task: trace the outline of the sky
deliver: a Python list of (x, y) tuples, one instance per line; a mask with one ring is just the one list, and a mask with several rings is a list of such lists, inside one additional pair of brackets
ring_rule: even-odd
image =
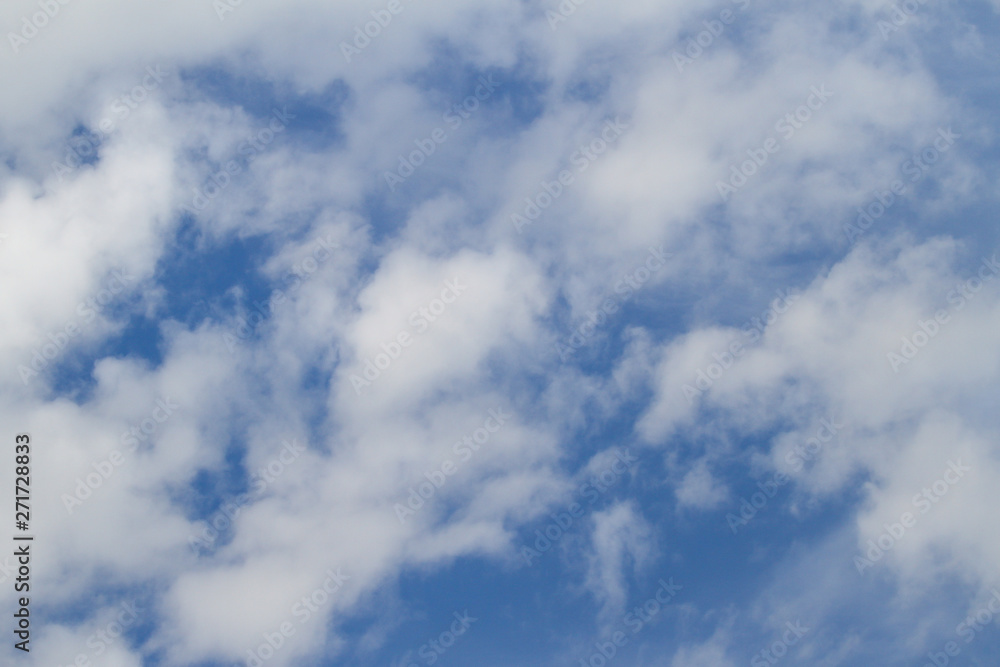
[[(1000, 227), (1000, 72), (1000, 0), (806, 3), (782, 1), (414, 0), (173, 0), (7, 0), (0, 16), (0, 422), (4, 441), (0, 494), (15, 496), (22, 455), (30, 457), (30, 528), (12, 527), (0, 560), (1, 664), (53, 667), (291, 667), (469, 665), (480, 667), (995, 666), (1000, 652), (1000, 541), (995, 512), (1000, 476)], [(17, 537), (31, 532), (29, 589), (18, 589)], [(30, 643), (16, 636), (19, 609), (30, 609)]]

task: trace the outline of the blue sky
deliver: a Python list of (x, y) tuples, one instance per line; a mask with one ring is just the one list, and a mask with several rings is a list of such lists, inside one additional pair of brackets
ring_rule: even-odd
[[(991, 513), (1000, 472), (995, 396), (1000, 388), (997, 73), (1000, 4), (854, 1), (828, 6), (731, 0), (712, 2), (366, 2), (186, 0), (162, 5), (11, 1), (1, 11), (0, 83), (13, 94), (0, 98), (0, 331), (0, 410), (9, 435), (32, 434), (33, 622), (30, 654), (3, 644), (4, 664), (194, 667), (388, 665), (731, 667), (738, 665), (994, 665), (1000, 652), (1000, 542)], [(0, 558), (3, 608), (16, 606), (9, 566)]]

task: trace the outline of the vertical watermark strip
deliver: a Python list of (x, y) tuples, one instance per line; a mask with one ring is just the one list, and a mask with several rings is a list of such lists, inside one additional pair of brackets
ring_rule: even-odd
[(30, 598), (27, 594), (30, 590), (30, 568), (32, 536), (24, 534), (30, 529), (30, 435), (21, 433), (15, 437), (15, 528), (23, 534), (13, 536), (14, 552), (18, 565), (18, 570), (14, 585), (14, 593), (21, 594), (17, 599), (17, 610), (14, 614), (15, 623), (14, 634), (20, 641), (13, 644), (16, 649), (30, 653)]

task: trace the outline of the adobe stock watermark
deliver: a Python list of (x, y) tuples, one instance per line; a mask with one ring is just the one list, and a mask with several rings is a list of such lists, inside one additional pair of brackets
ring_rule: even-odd
[[(888, 190), (874, 192), (874, 201), (857, 209), (858, 216), (854, 224), (848, 223), (843, 226), (848, 242), (852, 244), (878, 221), (893, 206), (907, 193), (907, 184), (903, 181), (897, 178), (890, 185)], [(938, 136), (934, 141), (900, 164), (899, 168), (911, 183), (916, 183), (922, 179), (939, 160), (955, 143), (962, 136), (952, 132), (950, 127), (946, 129), (938, 128)]]
[(141, 82), (126, 93), (114, 99), (110, 105), (111, 114), (102, 118), (96, 125), (96, 130), (75, 136), (71, 139), (63, 162), (53, 162), (51, 170), (61, 184), (65, 177), (83, 165), (85, 160), (96, 157), (98, 149), (139, 106), (150, 97), (151, 93), (159, 87), (167, 74), (158, 65), (146, 67), (146, 73)]
[(309, 257), (295, 263), (283, 279), (284, 283), (283, 288), (274, 288), (266, 301), (256, 301), (252, 303), (253, 308), (246, 318), (236, 317), (237, 324), (229, 331), (223, 333), (223, 339), (231, 355), (235, 354), (239, 341), (247, 341), (259, 326), (273, 315), (276, 307), (285, 301), (288, 295), (296, 290), (313, 276), (325, 262), (329, 260), (341, 246), (333, 240), (333, 235), (329, 234), (326, 238), (316, 238), (313, 242), (313, 247)]
[[(385, 8), (371, 11), (372, 20), (360, 25), (355, 26), (352, 44), (342, 40), (339, 46), (347, 63), (351, 63), (352, 59), (359, 55), (391, 24), (395, 17), (404, 12), (405, 6), (400, 0), (389, 0)], [(407, 0), (408, 4), (414, 0)]]
[[(445, 143), (449, 137), (448, 130), (437, 126), (427, 138), (414, 140), (415, 149), (406, 156), (399, 155), (399, 164), (395, 172), (385, 171), (383, 176), (391, 192), (395, 192), (397, 186), (404, 183), (431, 156), (436, 152), (438, 145)], [(442, 120), (446, 122), (451, 131), (457, 131), (464, 121), (470, 118), (473, 113), (480, 108), (482, 102), (487, 101), (501, 84), (493, 80), (493, 75), (479, 77), (477, 88), (460, 103), (452, 105), (442, 116)]]
[(233, 12), (238, 8), (243, 5), (244, 0), (213, 0), (213, 8), (215, 11), (220, 22), (223, 22), (228, 14)]
[(788, 652), (789, 648), (797, 644), (805, 634), (811, 629), (803, 626), (799, 620), (794, 623), (790, 622), (785, 623), (785, 630), (780, 639), (775, 640), (771, 645), (755, 654), (751, 660), (751, 667), (767, 667), (777, 664)]
[[(510, 220), (516, 231), (521, 234), (524, 227), (537, 221), (544, 210), (549, 208), (575, 180), (576, 176), (571, 170), (566, 169), (559, 172), (556, 178), (550, 182), (543, 179), (536, 194), (525, 198), (525, 205), (521, 212), (511, 214)], [(585, 145), (581, 145), (570, 155), (569, 162), (576, 168), (577, 174), (582, 174), (602, 155), (606, 153), (629, 127), (617, 117), (613, 120), (607, 120), (600, 134)]]
[(964, 638), (967, 644), (972, 642), (975, 638), (977, 634), (985, 630), (1000, 614), (1000, 592), (995, 587), (991, 591), (992, 595), (987, 604), (969, 616), (956, 626), (956, 634)]
[[(1000, 591), (994, 588), (990, 591), (993, 595), (986, 604), (957, 625), (955, 632), (958, 636), (964, 638), (966, 644), (971, 643), (976, 637), (978, 633), (982, 632), (993, 623), (994, 619), (1000, 612)], [(952, 658), (958, 657), (961, 653), (961, 646), (955, 641), (951, 640), (946, 642), (941, 651), (932, 651), (927, 653), (928, 661), (921, 667), (946, 667), (952, 663)]]
[(565, 363), (577, 351), (583, 348), (589, 339), (595, 335), (598, 328), (606, 324), (615, 313), (650, 280), (654, 274), (667, 264), (666, 260), (673, 257), (672, 253), (665, 252), (662, 245), (658, 248), (649, 246), (649, 256), (640, 266), (622, 276), (614, 288), (614, 295), (604, 299), (598, 308), (586, 313), (586, 320), (577, 327), (564, 344), (558, 341), (554, 344), (561, 360)]
[(22, 16), (20, 33), (8, 32), (7, 36), (13, 52), (16, 55), (43, 29), (61, 12), (62, 7), (68, 4), (72, 0), (38, 0), (37, 4), (41, 10), (30, 15)]
[[(417, 654), (428, 665), (434, 665), (471, 627), (479, 618), (471, 617), (467, 609), (460, 613), (456, 611), (451, 614), (454, 618), (447, 630), (443, 631), (436, 637), (430, 639), (417, 650)], [(409, 656), (413, 651), (408, 651), (400, 663), (400, 667), (418, 667), (417, 663), (410, 660)]]
[[(899, 350), (887, 353), (887, 360), (894, 373), (898, 374), (901, 367), (909, 364), (930, 341), (936, 337), (944, 326), (951, 322), (952, 315), (945, 310), (938, 310), (933, 317), (926, 320), (918, 320), (917, 326), (911, 334), (902, 338)], [(992, 257), (983, 259), (976, 276), (961, 282), (945, 295), (955, 314), (963, 308), (979, 293), (987, 280), (992, 280), (1000, 271), (1000, 264), (995, 253)]]
[[(789, 475), (777, 470), (768, 481), (756, 483), (760, 490), (753, 493), (749, 499), (741, 496), (738, 514), (731, 512), (726, 514), (726, 523), (735, 536), (740, 528), (746, 526), (777, 494), (779, 490), (791, 481)], [(816, 459), (826, 444), (832, 441), (845, 426), (836, 422), (834, 418), (822, 418), (818, 429), (813, 437), (808, 438), (804, 444), (798, 444), (786, 454), (785, 461), (796, 473), (804, 469), (807, 463)]]
[(417, 485), (416, 489), (410, 487), (406, 504), (396, 503), (393, 507), (400, 524), (405, 524), (406, 520), (422, 509), (425, 505), (447, 482), (448, 478), (457, 474), (463, 463), (467, 463), (481, 448), (489, 442), (494, 434), (500, 431), (513, 415), (504, 413), (502, 407), (488, 410), (488, 415), (481, 426), (453, 444), (452, 451), (459, 459), (457, 463), (449, 458), (440, 464), (440, 469), (423, 473), (426, 480)]
[(861, 556), (854, 556), (854, 563), (859, 575), (879, 561), (903, 538), (907, 531), (916, 526), (920, 516), (928, 513), (967, 473), (972, 471), (971, 467), (963, 465), (960, 458), (956, 461), (950, 461), (941, 478), (924, 488), (911, 499), (911, 503), (920, 513), (916, 514), (908, 511), (901, 514), (897, 523), (883, 524), (884, 531), (877, 538), (868, 540), (868, 550)]
[[(674, 583), (672, 577), (667, 581), (661, 578), (658, 582), (660, 585), (654, 595), (628, 613), (623, 617), (622, 622), (631, 632), (633, 637), (638, 634), (649, 625), (678, 594), (684, 587)], [(580, 667), (604, 667), (618, 655), (618, 651), (629, 643), (631, 637), (621, 629), (612, 633), (606, 642), (595, 642), (595, 651), (586, 658), (581, 658), (579, 662)]]
[(17, 370), (22, 383), (27, 386), (28, 382), (46, 370), (69, 345), (71, 340), (80, 335), (117, 296), (126, 290), (127, 285), (134, 281), (135, 277), (127, 273), (125, 269), (113, 271), (104, 283), (103, 288), (94, 296), (78, 302), (75, 311), (78, 317), (67, 321), (61, 329), (46, 334), (48, 341), (32, 349), (33, 355), (28, 365), (18, 365)]
[[(342, 574), (340, 567), (335, 571), (326, 570), (326, 577), (321, 585), (317, 587), (308, 595), (295, 602), (290, 609), (290, 614), (301, 626), (309, 622), (345, 584), (352, 577)], [(247, 650), (246, 667), (260, 667), (274, 656), (297, 631), (290, 619), (279, 624), (273, 631), (261, 634), (264, 641), (255, 648)]]
[[(743, 343), (737, 340), (730, 343), (725, 351), (711, 354), (714, 360), (703, 369), (698, 369), (693, 384), (686, 384), (681, 387), (682, 392), (690, 405), (706, 391), (728, 371), (745, 352)], [(762, 337), (766, 327), (775, 323), (781, 316), (789, 311), (792, 304), (802, 296), (793, 288), (776, 291), (776, 298), (772, 300), (767, 309), (759, 315), (749, 319), (740, 328), (743, 334), (749, 338), (751, 343), (755, 343)]]
[[(70, 515), (100, 488), (127, 459), (120, 449), (113, 449), (106, 458), (91, 464), (94, 471), (82, 478), (78, 477), (72, 494), (66, 493), (62, 494), (61, 499)], [(156, 433), (181, 406), (175, 403), (168, 397), (160, 397), (157, 401), (149, 416), (120, 435), (120, 443), (124, 446), (126, 453), (131, 454)]]
[[(728, 202), (729, 198), (744, 186), (768, 161), (771, 155), (779, 152), (782, 146), (781, 140), (771, 136), (766, 139), (760, 148), (747, 150), (748, 160), (743, 161), (739, 166), (731, 164), (731, 175), (727, 182), (717, 181), (716, 185), (723, 202)], [(814, 117), (814, 113), (819, 111), (835, 93), (826, 89), (825, 83), (818, 87), (812, 86), (809, 94), (804, 103), (778, 120), (773, 127), (779, 133), (784, 141), (788, 141)]]
[[(105, 626), (89, 636), (86, 642), (87, 647), (92, 652), (82, 652), (77, 654), (72, 662), (64, 667), (97, 667), (105, 663), (101, 661), (92, 662), (91, 658), (99, 658), (112, 646), (116, 643), (126, 630), (136, 624), (140, 617), (140, 612), (146, 611), (138, 605), (138, 600), (133, 599), (130, 603), (121, 602), (121, 609), (116, 616), (116, 620), (111, 621)], [(63, 667), (60, 663), (59, 667)]]
[(904, 0), (902, 3), (890, 5), (889, 20), (879, 19), (876, 24), (884, 41), (888, 41), (890, 35), (898, 31), (909, 22), (927, 0)]
[(444, 286), (439, 298), (432, 299), (428, 304), (412, 312), (408, 320), (413, 329), (413, 333), (405, 329), (401, 331), (388, 343), (381, 343), (382, 352), (375, 354), (374, 359), (366, 358), (362, 375), (352, 374), (349, 378), (357, 396), (361, 395), (363, 389), (370, 386), (401, 356), (404, 350), (413, 344), (415, 336), (423, 335), (448, 309), (456, 301), (468, 287), (461, 284), (459, 276), (443, 282)]
[[(679, 72), (683, 74), (684, 68), (692, 64), (706, 52), (724, 32), (727, 26), (731, 25), (736, 19), (736, 15), (732, 9), (725, 9), (720, 12), (718, 19), (706, 20), (701, 22), (705, 29), (688, 39), (683, 54), (675, 50), (671, 54)], [(734, 4), (739, 5), (739, 11), (744, 11), (751, 5), (751, 0), (732, 0)]]
[(552, 521), (542, 529), (535, 529), (536, 539), (532, 546), (524, 545), (520, 551), (527, 565), (531, 566), (533, 561), (552, 548), (570, 529), (574, 524), (576, 519), (582, 518), (597, 501), (620, 481), (629, 470), (638, 462), (638, 458), (630, 454), (629, 450), (626, 448), (615, 452), (615, 460), (610, 466), (579, 486), (577, 495), (581, 496), (588, 501), (586, 507), (578, 502), (572, 502), (565, 512), (549, 514)]
[(555, 10), (547, 9), (545, 15), (551, 30), (555, 31), (561, 23), (565, 22), (576, 12), (577, 8), (585, 4), (588, 0), (561, 0)]
[(307, 448), (299, 444), (295, 438), (290, 441), (284, 440), (278, 454), (250, 475), (248, 482), (249, 492), (238, 494), (235, 498), (231, 497), (222, 502), (219, 508), (203, 523), (200, 536), (189, 534), (189, 545), (197, 557), (211, 551), (219, 537), (233, 525), (243, 508), (261, 497), (267, 488), (271, 485), (293, 464), (306, 452)]
[(193, 188), (193, 194), (190, 204), (180, 207), (192, 215), (202, 211), (224, 190), (233, 182), (233, 178), (241, 173), (274, 142), (277, 136), (285, 132), (288, 126), (288, 121), (297, 118), (284, 107), (280, 112), (277, 108), (272, 109), (271, 118), (267, 124), (248, 136), (236, 147), (240, 157), (227, 160), (218, 171), (205, 180), (201, 187)]

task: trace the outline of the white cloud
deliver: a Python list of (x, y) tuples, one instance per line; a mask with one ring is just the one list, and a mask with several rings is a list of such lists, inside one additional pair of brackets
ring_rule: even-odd
[(626, 601), (629, 573), (641, 571), (655, 551), (656, 547), (651, 527), (632, 503), (621, 502), (604, 511), (596, 512), (593, 516), (592, 545), (586, 582), (587, 587), (597, 599), (601, 606), (601, 616), (606, 619), (620, 617)]
[(729, 498), (728, 488), (713, 476), (705, 460), (700, 460), (685, 474), (675, 492), (680, 507), (692, 507), (696, 509), (711, 509), (719, 505)]
[[(335, 629), (368, 594), (412, 565), (439, 567), (462, 555), (509, 556), (517, 527), (545, 512), (572, 483), (561, 462), (574, 450), (573, 430), (654, 393), (636, 428), (643, 440), (660, 445), (692, 430), (782, 428), (770, 454), (778, 467), (788, 444), (808, 439), (819, 417), (834, 415), (852, 434), (796, 478), (797, 493), (830, 495), (861, 473), (873, 481), (851, 526), (860, 545), (959, 453), (977, 462), (976, 472), (893, 550), (890, 559), (905, 582), (944, 572), (987, 585), (1000, 544), (976, 526), (997, 476), (992, 403), (1000, 364), (994, 334), (1000, 313), (994, 281), (956, 307), (947, 293), (978, 266), (955, 239), (863, 241), (844, 254), (843, 223), (894, 177), (902, 161), (960, 115), (928, 68), (905, 54), (887, 54), (876, 29), (850, 38), (828, 26), (848, 17), (873, 23), (883, 6), (869, 1), (828, 8), (756, 7), (740, 17), (740, 39), (722, 39), (682, 73), (671, 58), (675, 44), (728, 3), (585, 3), (552, 31), (543, 11), (517, 3), (411, 4), (349, 64), (339, 48), (382, 2), (246, 2), (220, 20), (210, 2), (136, 3), (68, 3), (18, 51), (0, 48), (1, 107), (0, 282), (18, 287), (0, 292), (0, 418), (40, 437), (37, 534), (48, 541), (37, 570), (53, 604), (78, 602), (110, 570), (120, 586), (158, 585), (161, 623), (150, 642), (178, 665), (212, 656), (237, 660), (333, 567), (351, 573), (351, 583), (271, 663), (341, 645)], [(193, 83), (200, 66), (274, 84), (277, 96), (304, 99), (343, 83), (348, 93), (336, 122), (344, 141), (312, 146), (290, 140), (296, 121), (190, 221), (199, 246), (256, 235), (275, 248), (260, 272), (276, 282), (310, 255), (317, 239), (335, 239), (338, 250), (231, 350), (235, 319), (186, 329), (178, 322), (160, 322), (162, 365), (108, 356), (95, 360), (93, 389), (58, 398), (44, 373), (23, 384), (17, 370), (80, 318), (77, 305), (101, 294), (114, 270), (135, 276), (114, 304), (80, 325), (59, 359), (91, 355), (140, 313), (164, 314), (167, 289), (156, 272), (176, 239), (181, 212), (261, 121), (250, 110), (208, 95)], [(654, 245), (675, 255), (629, 305), (658, 316), (669, 294), (695, 292), (699, 305), (660, 331), (626, 321), (625, 349), (606, 373), (560, 364), (553, 343), (579, 322)], [(187, 545), (195, 530), (189, 491), (198, 475), (228, 473), (227, 448), (246, 447), (246, 468), (266, 464), (290, 437), (309, 444), (309, 452), (239, 516), (215, 554), (199, 561)], [(450, 100), (415, 83), (444, 41), (466, 67), (510, 74), (489, 107), (471, 119), (391, 198), (382, 176), (412, 144), (439, 124)], [(689, 399), (682, 389), (742, 335), (722, 310), (750, 282), (770, 295), (774, 261), (791, 253), (844, 257), (797, 282), (805, 292), (723, 375)], [(595, 515), (586, 582), (607, 617), (627, 600), (630, 570), (652, 559), (657, 535), (636, 504), (623, 502)], [(500, 405), (515, 415), (409, 525), (392, 511), (405, 489), (454, 454), (453, 445)], [(94, 128), (153, 65), (170, 73), (100, 147), (100, 160), (59, 179), (52, 174), (78, 124)], [(511, 227), (510, 216), (617, 115), (630, 126), (521, 236)], [(165, 395), (182, 404), (149, 446), (132, 453), (71, 516), (61, 501)], [(835, 95), (725, 204), (715, 184), (776, 132), (775, 123), (824, 83)], [(728, 489), (709, 469), (725, 441), (685, 473), (675, 492), (680, 505), (709, 510), (727, 498)], [(930, 215), (975, 192), (981, 176), (960, 148), (934, 171), (947, 194), (927, 194)], [(897, 374), (886, 358), (941, 308), (952, 318)], [(77, 627), (47, 627), (54, 661), (64, 661), (105, 612), (98, 608)], [(722, 639), (680, 650), (676, 664), (729, 665)], [(518, 95), (538, 104), (538, 117), (508, 135), (504, 129)], [(0, 9), (4, 24), (17, 30), (38, 4), (19, 0)], [(391, 362), (366, 384), (351, 383), (384, 353)], [(139, 664), (120, 644), (105, 657), (109, 665)], [(391, 205), (373, 221), (366, 202), (385, 197)], [(707, 410), (719, 411), (719, 425), (698, 423)], [(611, 325), (589, 344), (605, 350)], [(943, 565), (928, 557), (935, 548), (951, 555)], [(927, 220), (913, 216), (914, 236)]]

